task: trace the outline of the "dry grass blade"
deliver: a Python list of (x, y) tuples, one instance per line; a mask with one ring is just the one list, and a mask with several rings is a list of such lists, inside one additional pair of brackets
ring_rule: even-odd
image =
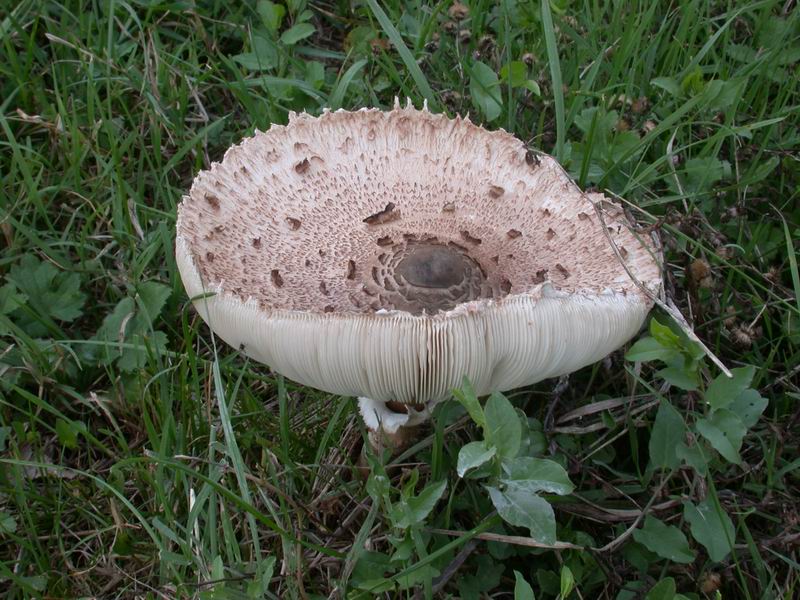
[[(541, 543), (531, 537), (514, 536), (485, 532), (474, 535), (474, 537), (480, 540), (498, 542), (527, 547), (560, 550), (572, 549), (583, 550), (582, 546), (577, 545), (566, 542), (557, 542), (551, 545)], [(432, 528), (427, 530), (427, 532), (455, 537), (466, 535), (465, 532), (453, 530)]]

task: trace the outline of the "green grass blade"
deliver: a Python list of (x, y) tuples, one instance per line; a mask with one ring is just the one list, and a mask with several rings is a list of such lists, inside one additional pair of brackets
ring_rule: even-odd
[[(248, 504), (252, 504), (250, 492), (245, 473), (245, 466), (235, 437), (225, 396), (223, 383), (217, 358), (212, 363), (214, 386), (214, 391), (217, 403), (228, 455), (232, 463), (242, 498)], [(248, 514), (247, 518), (252, 537), (253, 546), (256, 554), (254, 558), (260, 559), (261, 555), (258, 531), (255, 520), (252, 514)]]
[(779, 211), (778, 213), (782, 222), (784, 232), (790, 271), (798, 312), (800, 315), (800, 273), (798, 269), (797, 254), (795, 250), (788, 224), (782, 214)]
[(564, 96), (562, 76), (555, 33), (549, 0), (544, 0), (541, 4), (541, 16), (552, 83), (552, 88), (555, 105), (556, 119), (556, 135), (555, 156), (561, 160), (564, 156), (564, 146), (566, 133), (565, 128), (565, 113)]
[(409, 72), (419, 90), (428, 103), (428, 107), (434, 111), (437, 107), (436, 97), (425, 76), (396, 28), (376, 0), (367, 0), (370, 8), (387, 36), (397, 50), (401, 57), (406, 68)]
[(352, 64), (337, 82), (328, 100), (328, 106), (332, 111), (342, 107), (341, 106), (348, 88), (355, 77), (363, 68), (367, 63), (366, 59), (362, 59)]

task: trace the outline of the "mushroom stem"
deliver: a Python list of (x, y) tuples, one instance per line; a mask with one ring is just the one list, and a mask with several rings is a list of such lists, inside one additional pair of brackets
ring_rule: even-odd
[(430, 412), (427, 405), (416, 405), (393, 402), (383, 402), (364, 397), (358, 397), (359, 409), (369, 433), (369, 443), (377, 453), (387, 447), (395, 454), (399, 453), (413, 442), (416, 436), (418, 426), (430, 418)]

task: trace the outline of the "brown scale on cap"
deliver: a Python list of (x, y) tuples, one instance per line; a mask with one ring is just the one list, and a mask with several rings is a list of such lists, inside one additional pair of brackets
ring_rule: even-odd
[(476, 246), (482, 244), (482, 239), (478, 237), (474, 236), (467, 230), (463, 230), (459, 233), (461, 233), (461, 238), (466, 242), (471, 245)]
[(395, 210), (397, 206), (392, 202), (388, 202), (384, 209), (363, 219), (363, 222), (369, 225), (380, 225), (388, 223), (397, 219), (400, 217), (400, 211)]
[(219, 210), (220, 206), (220, 202), (218, 198), (213, 194), (206, 194), (205, 197), (206, 202), (215, 210)]
[[(590, 203), (604, 200), (601, 194), (582, 194), (552, 158), (526, 149), (520, 141), (504, 131), (489, 132), (466, 121), (409, 109), (389, 111), (329, 112), (318, 118), (305, 115), (293, 115), (288, 126), (274, 126), (228, 151), (223, 162), (199, 174), (180, 208), (178, 234), (189, 241), (189, 252), (202, 280), (244, 300), (252, 298), (265, 308), (316, 312), (361, 313), (385, 309), (431, 314), (452, 309), (462, 303), (483, 300), (501, 301), (507, 294), (536, 294), (545, 281), (564, 292), (612, 290), (638, 292), (614, 253)], [(655, 282), (661, 277), (648, 252), (630, 231), (621, 211), (604, 216), (614, 242), (627, 251), (627, 265), (641, 281)], [(487, 202), (487, 195), (503, 201)]]
[(537, 167), (541, 164), (540, 160), (538, 156), (535, 152), (531, 150), (527, 150), (525, 156), (525, 160), (528, 165), (532, 167)]
[(503, 196), (505, 192), (504, 188), (496, 185), (492, 185), (489, 189), (489, 194), (492, 199), (497, 199)]

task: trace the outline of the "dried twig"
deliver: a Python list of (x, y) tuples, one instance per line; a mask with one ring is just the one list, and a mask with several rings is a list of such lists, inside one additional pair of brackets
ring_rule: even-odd
[[(559, 504), (558, 508), (562, 511), (602, 523), (615, 522), (625, 522), (637, 519), (642, 516), (643, 511), (639, 509), (613, 509), (591, 504), (587, 505), (575, 504)], [(655, 505), (650, 508), (650, 512), (658, 512), (673, 508), (681, 504), (681, 500), (675, 499)]]
[[(474, 538), (486, 541), (500, 542), (515, 545), (538, 548), (560, 550), (573, 549), (583, 550), (582, 546), (577, 545), (565, 542), (556, 542), (551, 545), (539, 542), (532, 538), (521, 536), (512, 536), (487, 532), (475, 534)], [(460, 537), (469, 533), (455, 530), (437, 529), (433, 528), (426, 530), (432, 533), (456, 537)]]

